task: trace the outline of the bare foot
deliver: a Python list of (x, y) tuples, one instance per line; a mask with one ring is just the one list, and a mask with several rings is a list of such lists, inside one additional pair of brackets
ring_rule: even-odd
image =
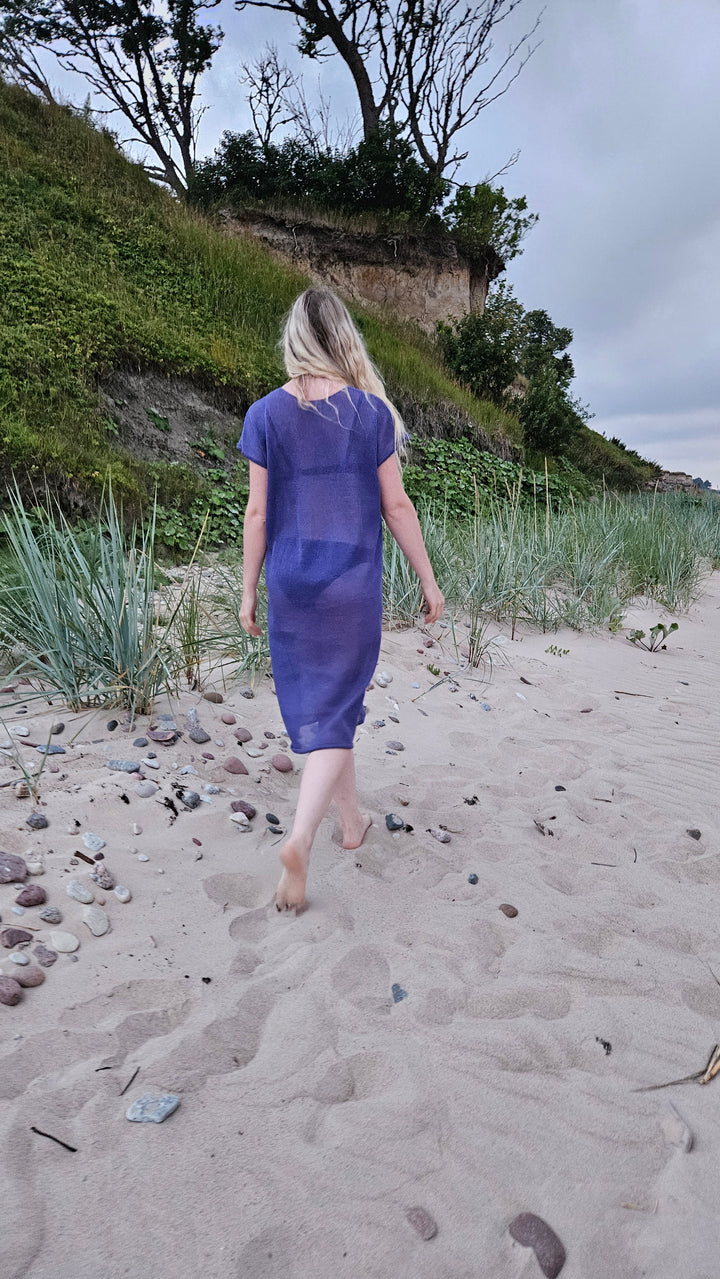
[(284, 868), (276, 890), (275, 904), (278, 911), (287, 910), (300, 910), (305, 903), (305, 893), (307, 873), (309, 861), (309, 851), (305, 854), (288, 839), (280, 852), (280, 859)]
[(365, 836), (372, 823), (372, 817), (368, 812), (361, 815), (361, 820), (351, 827), (342, 830), (342, 847), (347, 850), (351, 850), (359, 848), (362, 844)]

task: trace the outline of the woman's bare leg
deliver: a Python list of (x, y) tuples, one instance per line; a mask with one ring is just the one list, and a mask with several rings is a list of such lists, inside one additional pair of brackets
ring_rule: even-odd
[(353, 752), (349, 751), (332, 797), (339, 811), (341, 830), (340, 841), (345, 849), (350, 850), (360, 846), (372, 821), (370, 813), (361, 813), (358, 806)]
[(304, 766), (297, 806), (292, 830), (279, 853), (284, 868), (276, 893), (276, 905), (279, 910), (300, 908), (304, 903), (307, 872), (312, 844), (319, 825), (327, 811), (351, 750), (329, 749), (310, 752)]

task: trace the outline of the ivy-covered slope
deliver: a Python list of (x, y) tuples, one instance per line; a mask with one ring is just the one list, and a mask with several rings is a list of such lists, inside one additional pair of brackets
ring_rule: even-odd
[[(116, 493), (132, 505), (140, 504), (158, 487), (161, 502), (180, 510), (220, 481), (206, 469), (221, 460), (191, 447), (187, 466), (171, 458), (153, 461), (146, 453), (125, 446), (109, 399), (100, 392), (122, 370), (186, 379), (236, 416), (283, 377), (276, 345), (281, 317), (306, 280), (250, 241), (228, 238), (206, 218), (179, 204), (120, 153), (111, 138), (65, 108), (47, 106), (28, 93), (0, 83), (0, 491), (13, 473), (22, 484), (47, 482), (65, 501), (90, 510), (109, 473)], [(468, 394), (447, 376), (429, 340), (415, 329), (354, 310), (371, 350), (411, 427), (420, 433), (467, 434), (505, 458), (523, 446), (518, 420)], [(148, 435), (172, 429), (160, 410), (147, 422)], [(227, 471), (238, 465), (229, 440), (221, 442)]]

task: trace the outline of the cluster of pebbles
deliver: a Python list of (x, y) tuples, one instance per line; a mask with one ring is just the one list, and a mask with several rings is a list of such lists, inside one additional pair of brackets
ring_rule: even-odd
[[(14, 893), (14, 901), (9, 913), (15, 918), (9, 923), (3, 901), (3, 914), (0, 918), (0, 953), (9, 952), (0, 958), (0, 1004), (13, 1006), (20, 1002), (24, 988), (40, 986), (45, 978), (44, 969), (50, 968), (62, 953), (72, 955), (80, 946), (80, 938), (74, 933), (58, 927), (63, 923), (63, 912), (59, 906), (49, 903), (47, 891), (36, 879), (46, 871), (42, 853), (30, 852), (24, 857), (0, 851), (0, 884), (5, 885)], [(123, 885), (116, 885), (99, 849), (105, 842), (89, 832), (83, 837), (87, 847), (96, 848), (97, 856), (87, 880), (73, 878), (65, 886), (66, 896), (82, 906), (81, 920), (95, 938), (102, 936), (110, 930), (110, 917), (104, 909), (106, 892), (111, 892), (122, 904), (131, 900), (131, 891)]]

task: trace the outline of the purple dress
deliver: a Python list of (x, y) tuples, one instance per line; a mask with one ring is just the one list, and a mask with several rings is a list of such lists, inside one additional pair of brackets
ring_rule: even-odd
[(352, 748), (356, 727), (364, 721), (363, 694), (374, 673), (380, 650), (382, 614), (382, 524), (378, 467), (395, 452), (394, 423), (388, 407), (376, 397), (351, 386), (304, 409), (293, 394), (279, 387), (249, 407), (238, 446), (247, 458), (268, 469), (266, 572), (269, 640), (273, 674), (281, 713), (295, 753), (334, 748)]

